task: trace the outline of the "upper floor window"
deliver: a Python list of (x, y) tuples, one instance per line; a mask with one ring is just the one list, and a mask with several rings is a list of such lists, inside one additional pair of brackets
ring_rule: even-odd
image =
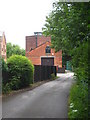
[(51, 49), (50, 46), (46, 46), (46, 53), (51, 53)]

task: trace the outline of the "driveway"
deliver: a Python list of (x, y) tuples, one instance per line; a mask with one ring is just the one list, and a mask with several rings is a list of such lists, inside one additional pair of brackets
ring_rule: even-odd
[(59, 78), (53, 81), (48, 82), (32, 90), (17, 94), (18, 95), (14, 95), (7, 97), (3, 98), (2, 105), (2, 114), (3, 118), (67, 118), (68, 104), (68, 100), (70, 88), (74, 81), (73, 78), (73, 73), (69, 73), (71, 72), (63, 74), (58, 74)]

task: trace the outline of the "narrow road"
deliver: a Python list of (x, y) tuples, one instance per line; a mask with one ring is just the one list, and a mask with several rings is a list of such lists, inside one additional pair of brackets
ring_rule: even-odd
[(59, 78), (54, 81), (51, 81), (44, 84), (30, 91), (28, 91), (4, 98), (3, 97), (2, 106), (2, 114), (3, 118), (67, 118), (68, 104), (68, 100), (70, 88), (73, 82), (74, 82), (73, 77), (73, 73), (66, 73), (64, 74), (58, 74)]

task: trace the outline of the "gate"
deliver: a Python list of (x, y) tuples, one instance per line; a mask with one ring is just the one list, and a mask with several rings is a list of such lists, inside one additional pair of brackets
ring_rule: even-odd
[(35, 65), (34, 68), (34, 82), (36, 82), (50, 79), (51, 78), (51, 74), (55, 74), (56, 77), (56, 66), (47, 66), (39, 65)]

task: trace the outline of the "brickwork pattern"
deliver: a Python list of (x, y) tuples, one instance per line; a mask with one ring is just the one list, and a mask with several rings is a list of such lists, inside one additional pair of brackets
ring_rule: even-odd
[(48, 42), (44, 43), (31, 51), (26, 53), (26, 57), (31, 60), (34, 65), (41, 65), (41, 57), (52, 57), (53, 55), (54, 59), (54, 65), (60, 67), (62, 67), (62, 50), (59, 51), (55, 53), (55, 50), (53, 49), (51, 49), (51, 53), (50, 54), (46, 54), (45, 51), (47, 45), (49, 45), (50, 47), (51, 43), (52, 42)]
[(5, 61), (6, 61), (6, 40), (4, 32), (1, 37), (0, 35), (0, 54)]
[(33, 35), (35, 36), (26, 36), (26, 52), (28, 52), (32, 49), (35, 49), (36, 47), (36, 39), (37, 41), (37, 47), (44, 43), (48, 41), (51, 42), (51, 37), (46, 37), (42, 35), (36, 35), (38, 36)]

